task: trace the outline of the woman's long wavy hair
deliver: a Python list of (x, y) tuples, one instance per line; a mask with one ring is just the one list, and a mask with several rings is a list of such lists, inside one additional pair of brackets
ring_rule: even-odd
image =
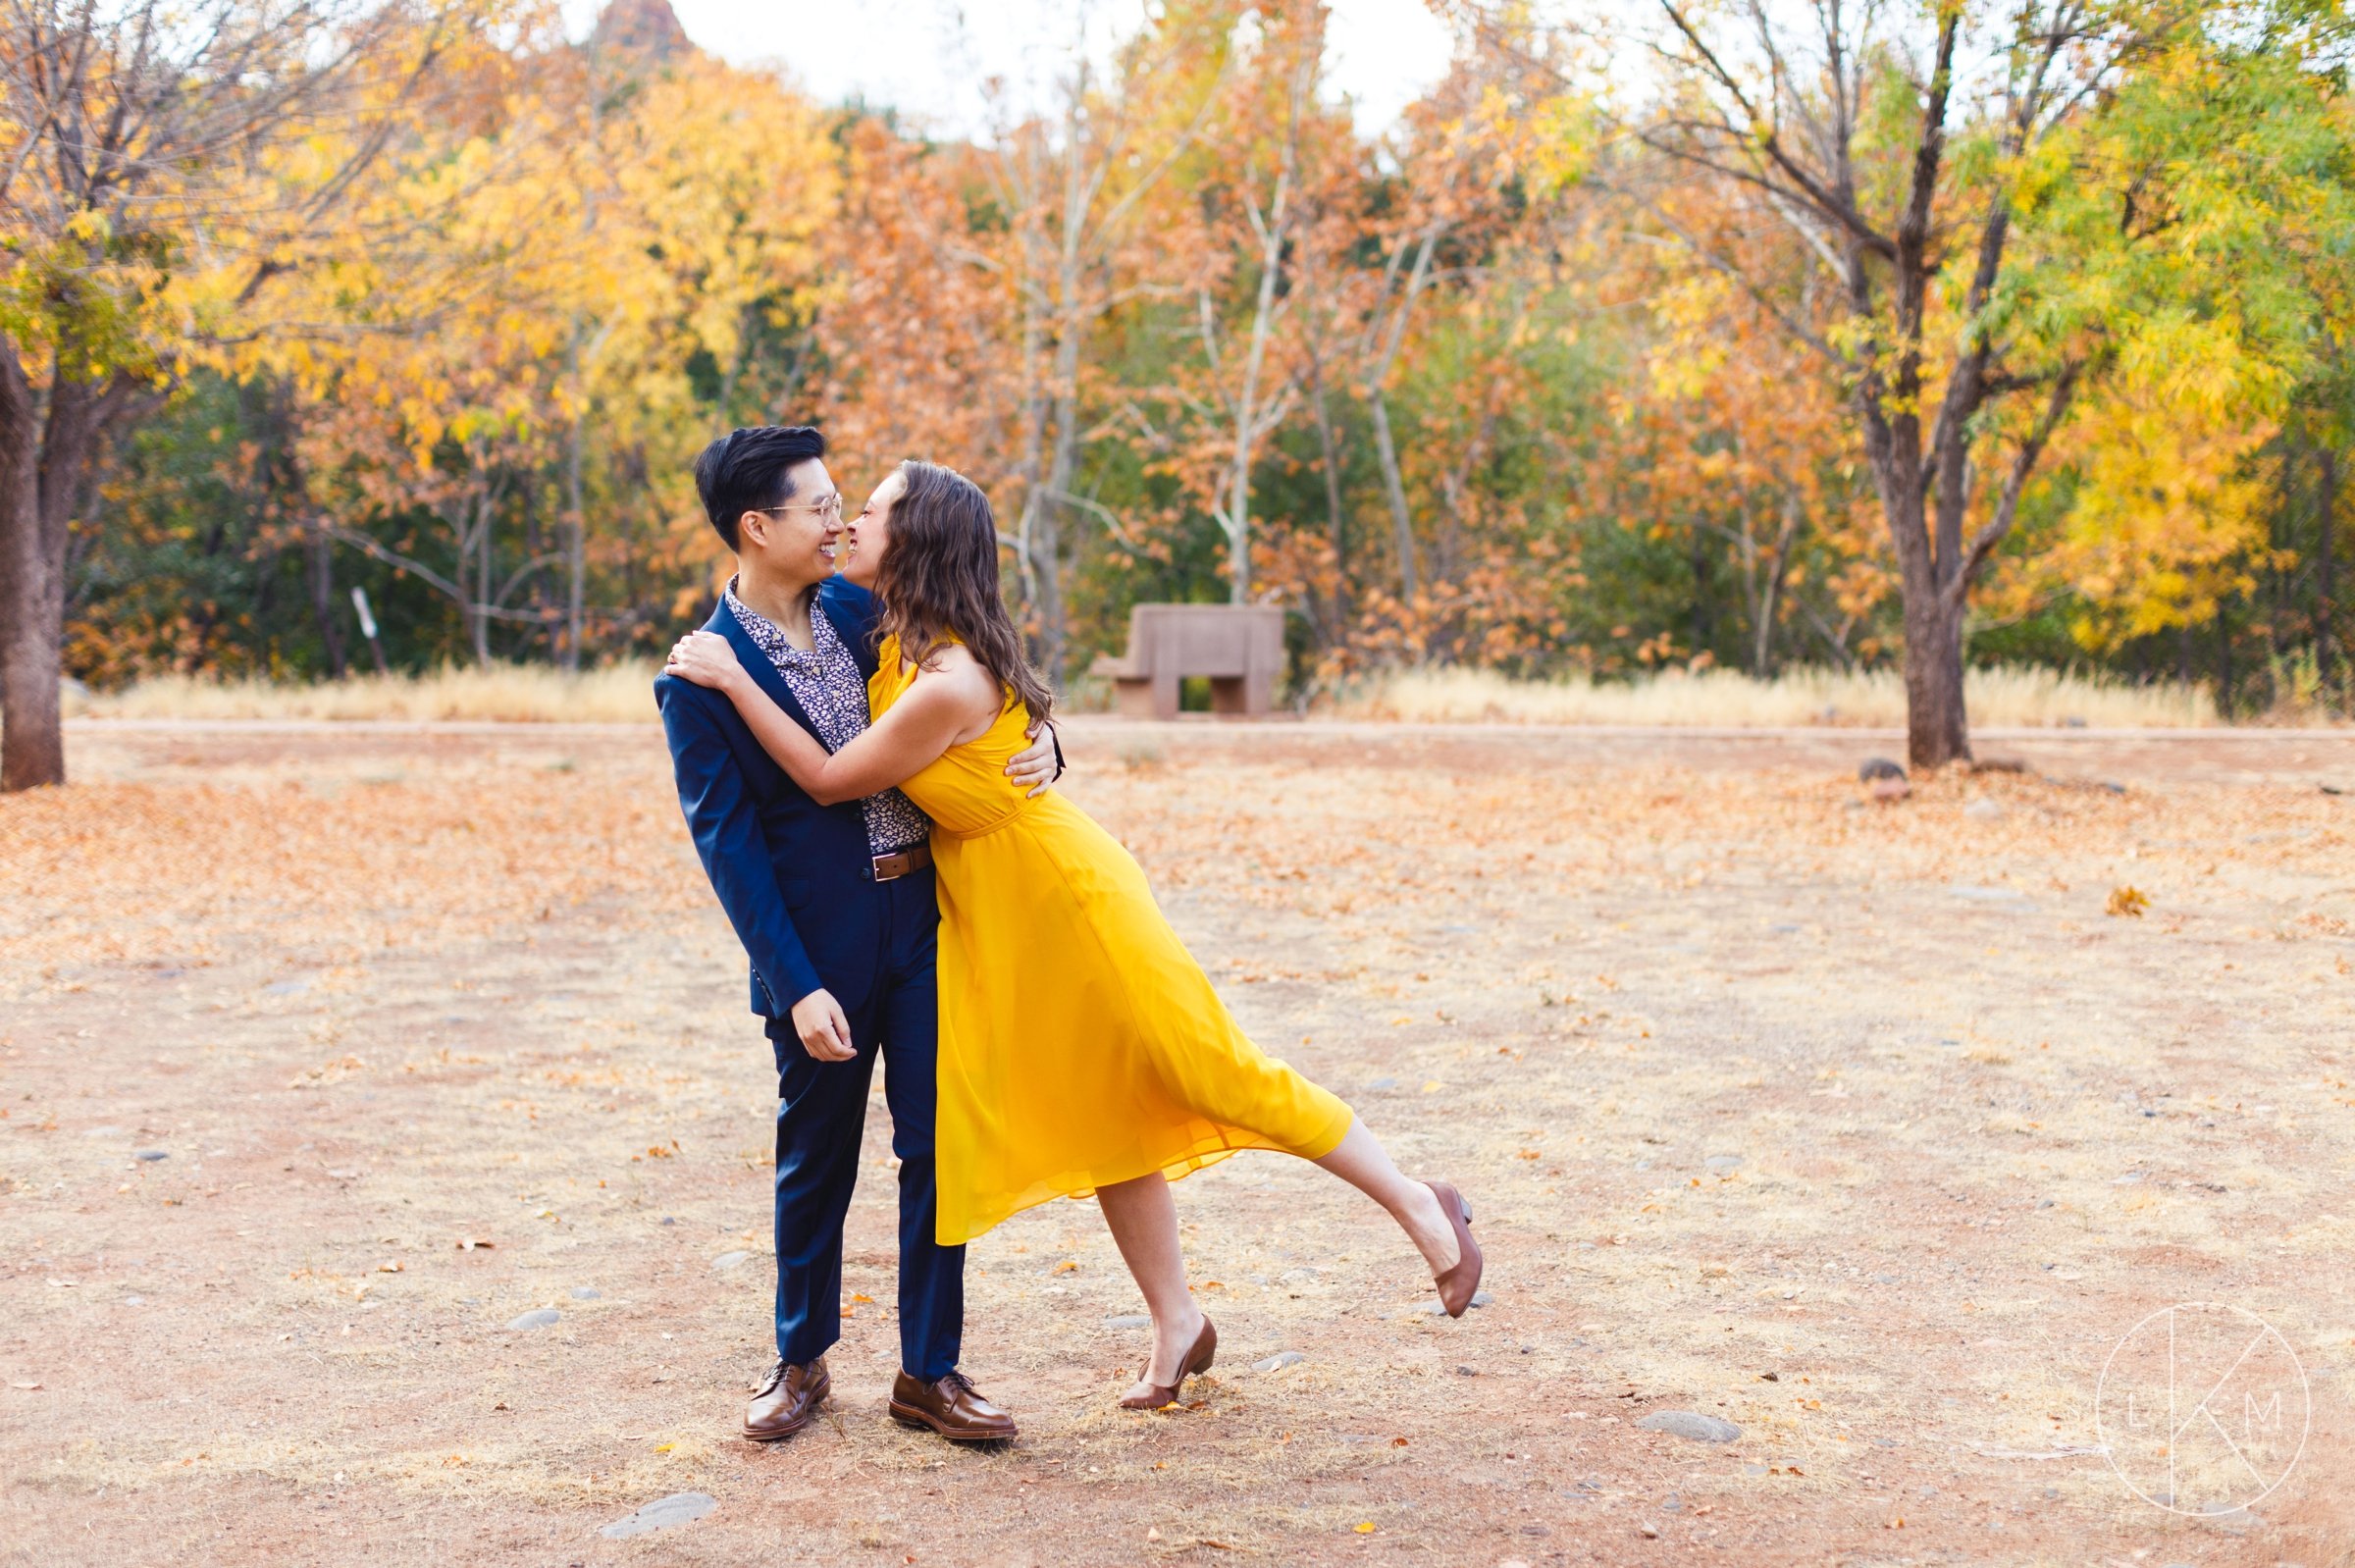
[(1035, 720), (1045, 720), (1052, 708), (1053, 693), (1025, 659), (1019, 633), (1003, 602), (997, 527), (987, 496), (963, 474), (933, 463), (908, 459), (899, 467), (904, 487), (890, 513), (888, 543), (874, 588), (882, 606), (876, 636), (897, 636), (903, 656), (923, 667), (955, 636)]

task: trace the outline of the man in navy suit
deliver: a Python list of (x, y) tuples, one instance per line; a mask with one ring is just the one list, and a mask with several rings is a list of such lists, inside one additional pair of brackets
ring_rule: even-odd
[[(936, 900), (926, 818), (896, 789), (863, 801), (819, 807), (763, 752), (723, 695), (667, 675), (654, 683), (683, 810), (709, 879), (751, 961), (751, 1009), (765, 1019), (780, 1081), (775, 1164), (776, 1362), (758, 1385), (744, 1427), (754, 1439), (781, 1438), (813, 1421), (830, 1387), (823, 1354), (840, 1336), (842, 1227), (855, 1183), (872, 1066), (882, 1056), (900, 1185), (899, 1315), (902, 1364), (889, 1404), (894, 1417), (961, 1441), (1012, 1438), (1016, 1425), (957, 1369), (962, 1329), (964, 1247), (940, 1247), (935, 1238)], [(739, 429), (706, 448), (695, 469), (706, 516), (737, 557), (737, 571), (706, 628), (730, 640), (742, 664), (785, 711), (834, 751), (868, 725), (864, 680), (874, 671), (872, 596), (834, 575), (842, 502), (823, 462), (824, 437), (809, 426)], [(1007, 768), (1023, 787), (1044, 787), (1061, 766), (1051, 731)]]

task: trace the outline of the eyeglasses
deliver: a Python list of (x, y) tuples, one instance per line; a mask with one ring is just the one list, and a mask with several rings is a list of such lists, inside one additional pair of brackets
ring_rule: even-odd
[(748, 510), (770, 514), (798, 511), (812, 511), (839, 522), (842, 511), (842, 496), (838, 493), (834, 493), (816, 502), (804, 504), (754, 508)]

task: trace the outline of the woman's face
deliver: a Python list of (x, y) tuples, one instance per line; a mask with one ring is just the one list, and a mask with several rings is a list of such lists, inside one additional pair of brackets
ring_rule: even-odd
[(858, 516), (845, 524), (845, 535), (849, 548), (848, 559), (841, 566), (842, 575), (855, 584), (871, 590), (875, 584), (884, 552), (888, 547), (890, 514), (904, 489), (904, 476), (896, 470), (876, 488)]

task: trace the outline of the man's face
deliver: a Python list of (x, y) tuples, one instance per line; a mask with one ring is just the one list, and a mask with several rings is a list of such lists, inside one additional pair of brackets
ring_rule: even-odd
[(768, 570), (792, 582), (814, 585), (832, 575), (841, 533), (840, 497), (822, 460), (812, 458), (789, 468), (790, 497), (777, 507), (746, 510), (739, 519), (740, 555), (758, 556)]

